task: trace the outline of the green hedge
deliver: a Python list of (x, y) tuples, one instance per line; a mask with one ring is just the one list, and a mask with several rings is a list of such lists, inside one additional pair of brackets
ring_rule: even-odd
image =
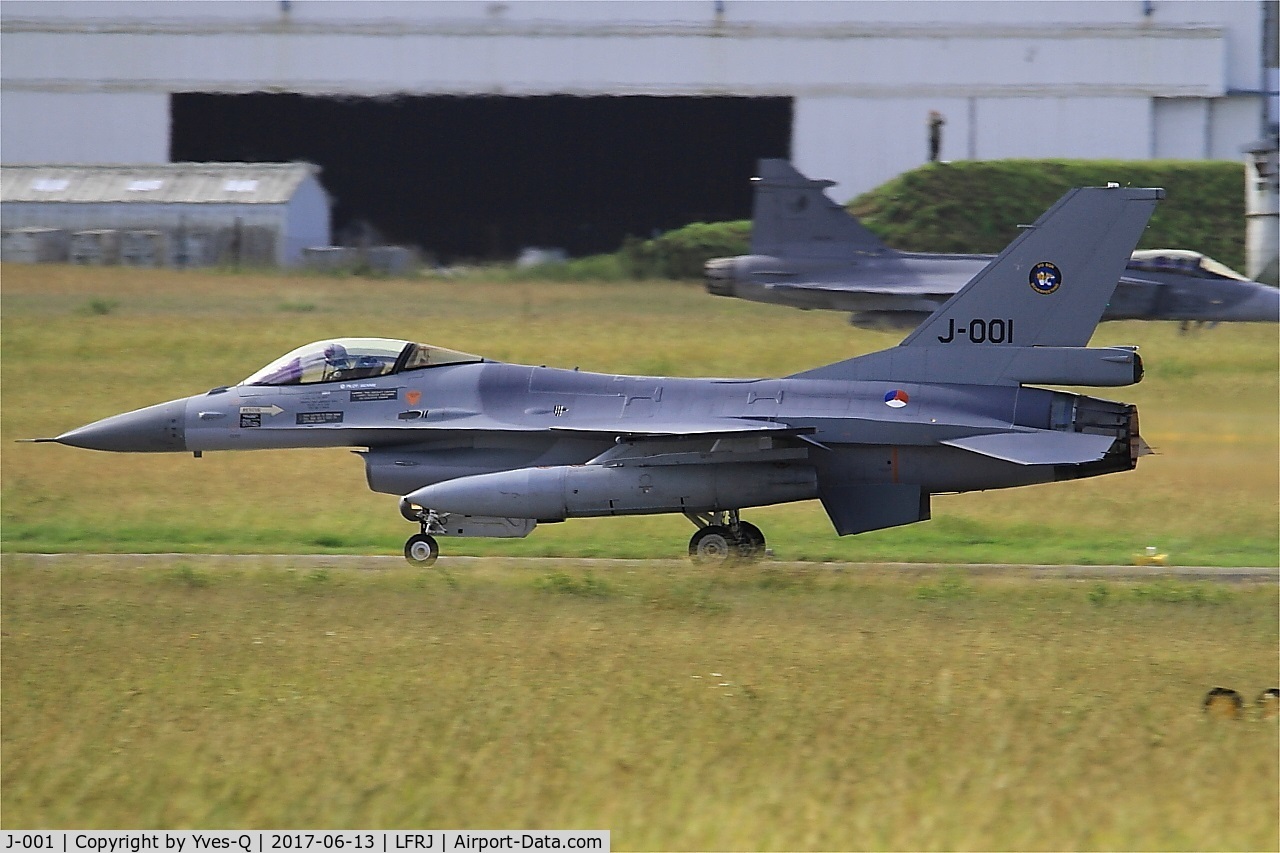
[(706, 261), (711, 258), (745, 254), (748, 250), (750, 237), (750, 221), (742, 220), (716, 223), (695, 223), (663, 234), (656, 238), (648, 240), (627, 239), (618, 253), (623, 260), (623, 265), (634, 278), (660, 278), (683, 279), (700, 277)]
[(1129, 186), (1157, 186), (1165, 188), (1168, 196), (1158, 206), (1139, 248), (1184, 248), (1202, 252), (1236, 269), (1244, 268), (1244, 163), (1227, 161), (1079, 161), (1005, 160), (932, 164), (907, 172), (854, 200), (847, 207), (892, 247), (913, 251), (996, 253), (1016, 236), (1015, 224), (1031, 223), (1067, 190), (1076, 186), (1100, 186), (1112, 181)]
[[(1002, 160), (930, 164), (905, 173), (848, 203), (847, 207), (890, 246), (907, 251), (975, 253), (997, 253), (1017, 235), (1016, 225), (1032, 222), (1071, 187), (1100, 186), (1113, 181), (1123, 185), (1165, 187), (1168, 197), (1158, 206), (1139, 248), (1181, 248), (1198, 250), (1238, 270), (1244, 267), (1244, 165), (1229, 161)], [(751, 222), (741, 221), (694, 223), (647, 240), (628, 237), (617, 252), (521, 271), (521, 277), (560, 279), (698, 279), (707, 259), (748, 253)]]

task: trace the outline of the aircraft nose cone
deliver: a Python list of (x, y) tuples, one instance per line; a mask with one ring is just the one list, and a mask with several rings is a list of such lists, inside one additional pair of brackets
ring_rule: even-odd
[(95, 450), (125, 452), (161, 452), (186, 450), (185, 429), (186, 399), (181, 399), (106, 418), (70, 431), (53, 440), (65, 445)]
[(707, 261), (704, 265), (704, 282), (706, 290), (713, 295), (732, 296), (734, 292), (734, 277), (735, 263), (733, 258), (714, 258)]

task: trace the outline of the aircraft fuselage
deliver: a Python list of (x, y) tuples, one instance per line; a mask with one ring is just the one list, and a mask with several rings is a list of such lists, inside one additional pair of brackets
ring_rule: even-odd
[[(370, 487), (379, 492), (402, 495), (446, 480), (523, 468), (584, 465), (616, 448), (622, 435), (650, 450), (660, 450), (664, 439), (700, 424), (705, 431), (705, 446), (687, 452), (731, 460), (739, 452), (747, 464), (769, 468), (803, 468), (813, 472), (809, 488), (789, 491), (790, 501), (817, 497), (818, 484), (830, 477), (869, 483), (911, 483), (930, 493), (999, 488), (1063, 479), (1061, 466), (1016, 464), (944, 445), (945, 441), (1014, 430), (1078, 430), (1074, 417), (1081, 404), (1116, 406), (1115, 439), (1128, 447), (1127, 407), (1073, 394), (1028, 387), (799, 379), (705, 379), (611, 375), (553, 368), (488, 362), (437, 367), (408, 374), (353, 381), (277, 387), (240, 384), (103, 420), (60, 437), (61, 443), (95, 449), (199, 452), (310, 447), (363, 447)], [(776, 435), (733, 437), (741, 421), (777, 428)], [(740, 507), (779, 502), (774, 491), (765, 490), (755, 499), (733, 498)], [(698, 505), (689, 510), (708, 511), (726, 507)], [(1126, 450), (1118, 470), (1131, 468)], [(651, 511), (680, 511), (681, 507), (662, 506)]]

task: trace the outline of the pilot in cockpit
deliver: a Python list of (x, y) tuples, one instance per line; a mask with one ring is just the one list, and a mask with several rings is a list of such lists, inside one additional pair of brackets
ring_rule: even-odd
[(327, 379), (336, 379), (343, 378), (342, 374), (351, 368), (351, 359), (345, 347), (337, 343), (328, 343), (324, 349), (324, 374)]
[(324, 355), (326, 380), (349, 380), (376, 377), (389, 372), (394, 362), (394, 358), (385, 358), (369, 353), (352, 356), (345, 347), (337, 343), (331, 343), (325, 346)]

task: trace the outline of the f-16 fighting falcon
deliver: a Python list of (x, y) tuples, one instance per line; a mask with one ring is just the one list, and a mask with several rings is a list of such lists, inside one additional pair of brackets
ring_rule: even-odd
[(1144, 369), (1135, 347), (1087, 347), (1121, 271), (1164, 190), (1109, 187), (1071, 190), (897, 347), (775, 379), (674, 378), (613, 375), (504, 363), (425, 344), (376, 337), (314, 342), (288, 353), (235, 385), (110, 417), (43, 441), (106, 452), (181, 452), (343, 446), (361, 448), (371, 490), (400, 496), (400, 512), (420, 528), (403, 549), (410, 563), (428, 566), (438, 557), (438, 537), (524, 537), (538, 524), (582, 517), (679, 512), (697, 525), (687, 550), (699, 562), (751, 558), (765, 552), (763, 532), (739, 515), (746, 508), (818, 498), (840, 536), (928, 520), (931, 495), (1061, 481), (1131, 470), (1146, 451), (1134, 406), (1030, 385), (1124, 386), (1140, 381)]
[[(852, 324), (867, 328), (914, 328), (988, 264), (993, 256), (907, 252), (892, 249), (823, 192), (833, 182), (808, 179), (784, 159), (759, 160), (755, 188), (750, 255), (709, 260), (704, 267), (706, 288), (712, 294), (800, 308), (849, 311)], [(1103, 320), (1174, 320), (1185, 324), (1239, 321), (1280, 322), (1280, 289), (1256, 282), (1201, 254), (1185, 250), (1157, 249), (1133, 252), (1103, 313)]]

